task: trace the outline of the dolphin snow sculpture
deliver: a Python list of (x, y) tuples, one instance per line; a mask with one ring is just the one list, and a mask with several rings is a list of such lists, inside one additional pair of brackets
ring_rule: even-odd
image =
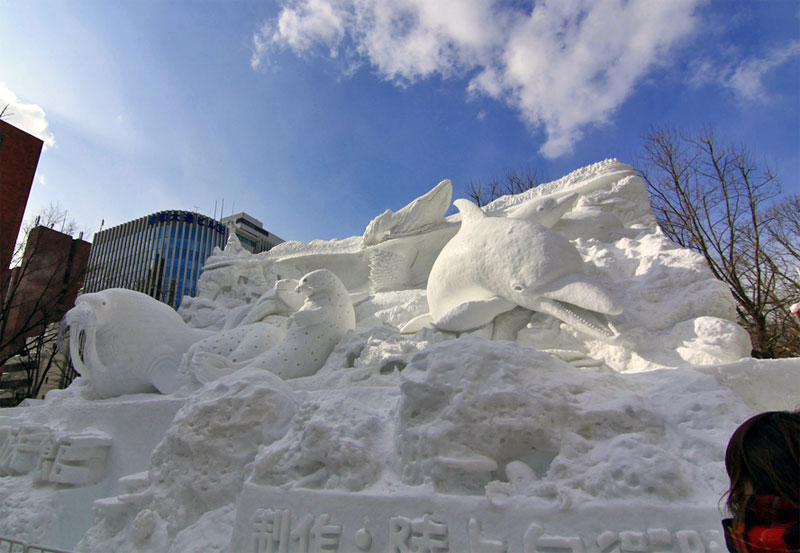
[(584, 262), (578, 251), (566, 238), (544, 226), (522, 218), (486, 216), (475, 204), (463, 199), (453, 202), (462, 214), (461, 227), (452, 240), (446, 244), (432, 267), (427, 286), (427, 296), (433, 325), (444, 330), (459, 332), (475, 329), (493, 320), (496, 316), (517, 306), (552, 315), (580, 331), (598, 339), (610, 339), (616, 334), (605, 316), (621, 313), (621, 309), (608, 294), (584, 274)]

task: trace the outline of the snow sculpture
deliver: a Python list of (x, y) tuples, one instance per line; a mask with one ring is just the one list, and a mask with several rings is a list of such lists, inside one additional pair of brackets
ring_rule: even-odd
[(95, 484), (103, 479), (108, 454), (112, 444), (112, 438), (103, 432), (95, 431), (82, 432), (82, 433), (61, 435), (50, 439), (42, 449), (35, 471), (37, 481), (80, 486)]
[[(67, 390), (49, 393), (44, 403), (0, 413), (0, 533), (67, 549), (92, 552), (181, 553), (337, 550), (342, 551), (719, 551), (723, 547), (716, 501), (727, 486), (722, 457), (731, 430), (755, 411), (792, 408), (795, 400), (784, 391), (798, 388), (798, 360), (740, 360), (749, 350), (746, 333), (736, 325), (731, 292), (712, 276), (701, 257), (670, 242), (657, 228), (643, 183), (628, 166), (609, 159), (519, 195), (500, 198), (481, 209), (459, 200), (460, 213), (444, 217), (452, 188), (446, 181), (400, 210), (378, 215), (361, 235), (342, 240), (289, 242), (255, 256), (240, 250), (234, 240), (207, 260), (195, 298), (184, 299), (179, 315), (186, 324), (121, 290), (85, 296), (68, 316), (72, 352), (84, 374)], [(63, 454), (95, 464), (104, 446), (78, 447), (96, 429), (115, 439), (103, 471), (75, 473), (72, 482), (98, 482), (77, 490), (49, 484), (64, 436), (73, 438)], [(171, 343), (172, 374), (182, 354), (184, 358), (172, 384), (187, 383), (169, 395), (135, 393), (159, 390), (149, 378), (163, 342)], [(98, 400), (102, 394), (125, 393), (120, 397)]]
[(18, 475), (33, 473), (33, 481), (38, 482), (84, 486), (99, 482), (103, 477), (107, 458), (113, 439), (106, 434), (97, 430), (77, 433), (56, 431), (47, 425), (35, 424), (25, 424), (0, 428), (0, 475)]
[(287, 316), (292, 314), (301, 308), (305, 299), (302, 293), (297, 290), (298, 285), (298, 281), (293, 279), (282, 279), (277, 281), (273, 289), (261, 296), (247, 313), (240, 324), (245, 325), (261, 321), (270, 316)]
[(375, 245), (388, 239), (423, 230), (439, 223), (449, 207), (452, 195), (452, 186), (450, 180), (444, 180), (426, 194), (414, 200), (396, 213), (388, 209), (369, 223), (362, 238), (364, 246)]
[[(287, 432), (298, 407), (297, 399), (284, 381), (268, 371), (244, 369), (215, 380), (193, 394), (178, 413), (162, 441), (154, 450), (149, 471), (123, 480), (120, 484), (126, 489), (123, 495), (98, 501), (94, 507), (102, 521), (86, 535), (82, 550), (111, 551), (127, 551), (132, 540), (128, 532), (119, 532), (128, 520), (140, 551), (164, 551), (167, 532), (173, 535), (195, 523), (206, 513), (225, 508), (235, 501), (242, 485), (244, 466), (251, 462), (259, 449), (282, 437)], [(134, 522), (145, 516), (154, 523), (144, 528)], [(190, 549), (174, 548), (175, 553), (184, 552)], [(206, 547), (195, 551), (210, 551)]]
[(23, 425), (0, 427), (0, 440), (0, 476), (26, 474), (35, 468), (41, 452), (44, 446), (51, 437), (52, 429), (45, 425), (37, 424), (27, 424)]
[(303, 305), (304, 295), (297, 291), (298, 281), (290, 279), (283, 279), (276, 282), (275, 286), (252, 304), (247, 304), (234, 310), (239, 316), (227, 317), (224, 329), (192, 345), (184, 357), (181, 367), (181, 372), (194, 373), (200, 382), (222, 375), (213, 371), (207, 374), (206, 365), (215, 365), (223, 369), (227, 364), (241, 366), (279, 344), (286, 336), (289, 325), (289, 317)]
[(287, 334), (279, 344), (252, 359), (242, 361), (230, 360), (218, 354), (202, 351), (195, 353), (192, 360), (195, 377), (202, 382), (207, 382), (232, 371), (245, 367), (269, 370), (285, 379), (297, 378), (314, 374), (322, 367), (335, 346), (344, 335), (355, 327), (355, 316), (352, 303), (345, 287), (333, 272), (320, 268), (306, 275), (300, 280), (296, 290), (306, 296), (305, 304), (292, 316)]
[[(290, 429), (284, 437), (260, 450), (253, 464), (252, 481), (268, 485), (280, 486), (290, 481), (294, 487), (318, 489), (346, 489), (352, 491), (359, 491), (376, 482), (387, 460), (381, 454), (380, 441), (390, 438), (382, 422), (388, 414), (389, 405), (371, 405), (366, 401), (353, 404), (340, 394), (332, 394), (328, 397), (306, 401), (299, 410)], [(347, 447), (339, 447), (343, 443), (348, 443)]]
[(507, 216), (516, 218), (525, 219), (546, 227), (551, 228), (572, 208), (578, 196), (575, 192), (560, 197), (542, 196), (533, 198), (509, 209)]
[(498, 315), (519, 306), (547, 313), (596, 338), (607, 339), (615, 335), (613, 328), (601, 315), (618, 315), (622, 309), (606, 292), (584, 275), (584, 262), (575, 247), (561, 235), (537, 223), (511, 217), (489, 217), (468, 200), (457, 200), (455, 204), (463, 215), (459, 233), (445, 246), (433, 266), (428, 283), (427, 293), (434, 325), (440, 329), (459, 332), (478, 328), (490, 322)]
[(123, 289), (109, 289), (100, 292), (82, 295), (77, 298), (75, 307), (68, 311), (62, 322), (62, 334), (69, 328), (71, 358), (77, 372), (87, 379), (99, 397), (105, 398), (134, 393), (158, 391), (162, 393), (172, 393), (184, 382), (178, 370), (183, 355), (192, 344), (208, 336), (211, 332), (189, 328), (177, 313), (165, 304), (139, 292)]

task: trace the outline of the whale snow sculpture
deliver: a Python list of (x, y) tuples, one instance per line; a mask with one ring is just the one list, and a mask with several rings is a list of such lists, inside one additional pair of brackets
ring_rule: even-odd
[(307, 297), (300, 310), (290, 317), (291, 322), (285, 338), (275, 347), (248, 361), (235, 363), (220, 355), (206, 352), (198, 352), (193, 356), (194, 376), (201, 382), (208, 382), (242, 368), (259, 368), (271, 371), (284, 379), (314, 375), (324, 364), (335, 347), (348, 331), (355, 328), (355, 314), (348, 291), (336, 275), (327, 269), (318, 269), (307, 274), (299, 280), (297, 291)]
[(427, 296), (433, 325), (443, 330), (462, 332), (483, 326), (500, 314), (519, 306), (554, 316), (580, 331), (598, 339), (610, 339), (616, 334), (604, 315), (621, 314), (621, 309), (610, 296), (584, 274), (584, 262), (576, 248), (565, 238), (556, 232), (529, 220), (511, 217), (493, 217), (485, 215), (475, 204), (463, 199), (454, 201), (462, 216), (461, 226), (455, 237), (445, 246), (432, 267), (427, 286)]
[(389, 209), (371, 221), (365, 230), (362, 240), (364, 246), (374, 245), (393, 237), (416, 233), (440, 223), (448, 208), (452, 197), (452, 183), (448, 180), (443, 180), (429, 192), (413, 201), (397, 212), (393, 212)]
[(209, 336), (214, 332), (190, 328), (171, 307), (142, 293), (125, 289), (114, 288), (78, 296), (75, 306), (66, 313), (62, 322), (62, 335), (68, 330), (70, 355), (77, 372), (88, 381), (99, 397), (106, 398), (127, 394), (153, 392), (172, 393), (184, 382), (178, 370), (183, 354), (195, 343)]

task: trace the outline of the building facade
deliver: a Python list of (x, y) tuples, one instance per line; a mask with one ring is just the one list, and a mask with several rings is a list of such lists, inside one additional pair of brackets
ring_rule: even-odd
[(252, 253), (260, 253), (268, 250), (280, 243), (284, 242), (284, 240), (264, 229), (262, 222), (245, 213), (241, 212), (220, 219), (222, 223), (232, 228), (243, 247), (248, 251)]
[(177, 309), (180, 305), (184, 295), (195, 295), (197, 281), (204, 263), (215, 247), (224, 248), (229, 230), (221, 222), (194, 212), (175, 210), (156, 213), (95, 233), (84, 292), (93, 292), (115, 287), (127, 288), (145, 293)]
[(8, 277), (7, 270), (11, 260), (43, 144), (41, 140), (0, 119), (0, 283)]
[(24, 348), (27, 338), (41, 334), (47, 325), (58, 322), (73, 305), (78, 293), (84, 282), (91, 246), (88, 242), (40, 225), (31, 230), (28, 236), (23, 257), (19, 265), (11, 270), (9, 280), (0, 304), (0, 360)]

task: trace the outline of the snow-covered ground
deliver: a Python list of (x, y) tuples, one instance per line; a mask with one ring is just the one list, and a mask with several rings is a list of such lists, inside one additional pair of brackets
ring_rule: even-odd
[(362, 237), (331, 241), (288, 242), (260, 255), (250, 255), (233, 240), (208, 260), (195, 298), (185, 298), (177, 321), (145, 297), (115, 290), (84, 296), (69, 317), (72, 352), (82, 375), (67, 391), (51, 392), (43, 403), (0, 413), (0, 508), (0, 535), (89, 552), (456, 551), (724, 551), (717, 501), (728, 486), (722, 459), (729, 435), (745, 418), (759, 411), (798, 407), (800, 360), (761, 361), (750, 359), (747, 334), (735, 324), (734, 300), (697, 255), (668, 241), (656, 226), (643, 184), (627, 165), (609, 159), (520, 195), (501, 198), (482, 210), (458, 201), (459, 214), (445, 218), (452, 192), (446, 181), (397, 212), (388, 210), (371, 221)]

